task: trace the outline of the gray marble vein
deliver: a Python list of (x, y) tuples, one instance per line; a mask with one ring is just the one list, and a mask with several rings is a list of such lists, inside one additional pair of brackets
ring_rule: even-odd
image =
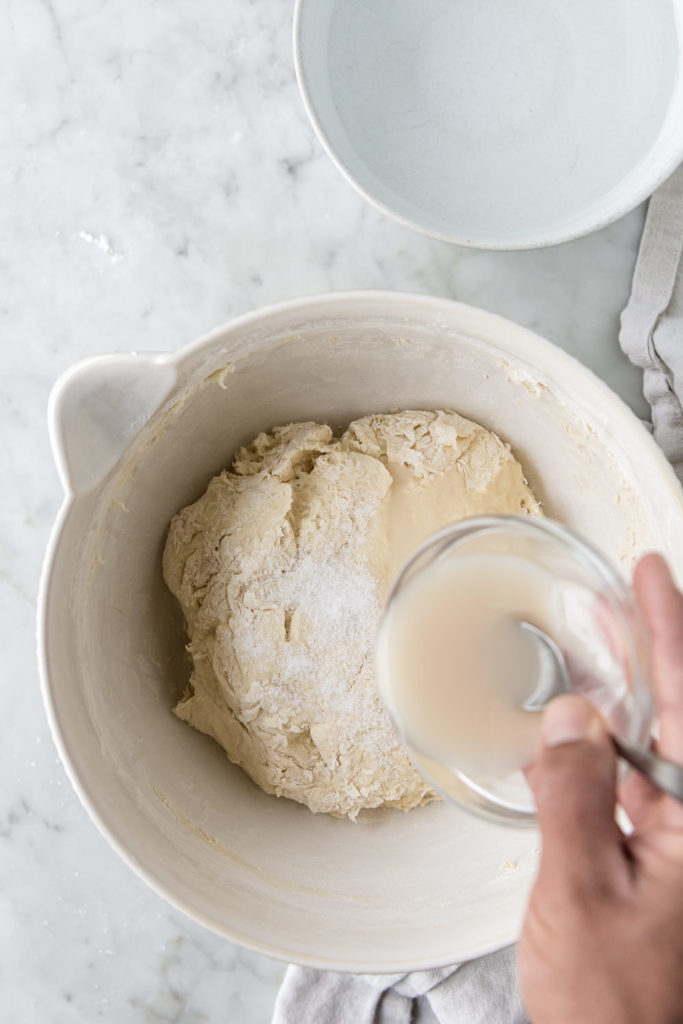
[(413, 234), (365, 204), (329, 163), (307, 122), (294, 81), (290, 44), (291, 0), (6, 0), (0, 7), (0, 422), (4, 450), (0, 465), (0, 589), (3, 659), (3, 712), (0, 722), (0, 982), (4, 1019), (27, 1024), (200, 1024), (266, 1024), (283, 967), (217, 938), (165, 904), (123, 865), (88, 820), (60, 767), (41, 706), (34, 652), (35, 603), (41, 558), (61, 494), (46, 437), (45, 412), (50, 385), (61, 370), (85, 355), (113, 350), (176, 348), (237, 313), (283, 298), (330, 289), (387, 287), (456, 297), (519, 320), (580, 357), (643, 413), (639, 376), (617, 350), (617, 317), (627, 297), (643, 215), (639, 210), (600, 234), (550, 251), (497, 255), (463, 250)]

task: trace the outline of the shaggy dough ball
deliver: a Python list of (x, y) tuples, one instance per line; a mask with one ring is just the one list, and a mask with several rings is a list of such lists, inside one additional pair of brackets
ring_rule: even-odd
[(166, 582), (179, 601), (186, 618), (193, 669), (188, 689), (175, 709), (177, 715), (216, 740), (264, 791), (306, 803), (311, 810), (355, 817), (361, 809), (386, 805), (409, 809), (435, 797), (402, 748), (376, 692), (373, 676), (373, 648), (383, 600), (394, 574), (416, 545), (437, 529), (464, 516), (485, 513), (541, 513), (509, 448), (494, 434), (452, 412), (407, 412), (358, 419), (337, 439), (325, 424), (303, 423), (277, 427), (238, 452), (232, 468), (213, 479), (203, 497), (173, 518), (164, 552), (163, 569)]

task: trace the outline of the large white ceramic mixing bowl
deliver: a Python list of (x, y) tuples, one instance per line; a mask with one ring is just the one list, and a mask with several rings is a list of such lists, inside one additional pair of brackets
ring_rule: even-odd
[(519, 326), (473, 308), (431, 298), (388, 293), (357, 293), (300, 300), (244, 317), (174, 354), (130, 354), (96, 358), (76, 366), (59, 381), (51, 397), (50, 431), (66, 497), (50, 543), (40, 598), (39, 649), (46, 704), (58, 746), (78, 793), (104, 834), (135, 870), (173, 903), (218, 933), (273, 956), (341, 970), (390, 971), (446, 964), (499, 947), (516, 938), (538, 850), (535, 832), (498, 829), (441, 803), (410, 812), (368, 812), (355, 823), (311, 814), (304, 806), (263, 794), (212, 741), (176, 719), (170, 710), (188, 675), (182, 621), (161, 579), (160, 560), (167, 525), (174, 512), (200, 495), (213, 474), (229, 463), (236, 447), (263, 429), (291, 420), (318, 419), (341, 425), (364, 413), (401, 408), (450, 407), (494, 429), (512, 444), (545, 508), (626, 567), (643, 548), (661, 548), (683, 573), (683, 502), (674, 474), (644, 428), (608, 388), (568, 356)]

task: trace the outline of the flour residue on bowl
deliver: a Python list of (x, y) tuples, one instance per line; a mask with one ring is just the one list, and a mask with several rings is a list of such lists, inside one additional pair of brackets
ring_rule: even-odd
[(378, 895), (369, 895), (365, 900), (355, 896), (350, 898), (347, 894), (328, 889), (323, 890), (286, 880), (260, 868), (241, 857), (200, 826), (193, 822), (176, 807), (166, 793), (157, 786), (152, 784), (151, 789), (157, 799), (184, 829), (222, 857), (230, 861), (249, 874), (256, 876), (260, 883), (265, 883), (278, 889), (308, 895), (323, 895), (327, 898), (332, 896), (337, 900), (372, 903), (378, 900)]

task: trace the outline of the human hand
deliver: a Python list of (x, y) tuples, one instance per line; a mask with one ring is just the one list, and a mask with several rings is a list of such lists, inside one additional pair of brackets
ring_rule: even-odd
[[(626, 838), (615, 822), (616, 790), (616, 758), (600, 715), (578, 696), (564, 696), (554, 700), (544, 714), (541, 754), (527, 775), (536, 801), (543, 846), (538, 877), (530, 897), (518, 950), (518, 961), (523, 998), (533, 1024), (681, 1024), (683, 1020), (683, 805), (654, 789), (643, 777), (633, 774), (618, 795), (635, 828)], [(649, 554), (635, 567), (634, 588), (650, 634), (653, 678), (660, 728), (657, 752), (673, 761), (683, 764), (683, 596), (677, 591), (663, 558)]]

